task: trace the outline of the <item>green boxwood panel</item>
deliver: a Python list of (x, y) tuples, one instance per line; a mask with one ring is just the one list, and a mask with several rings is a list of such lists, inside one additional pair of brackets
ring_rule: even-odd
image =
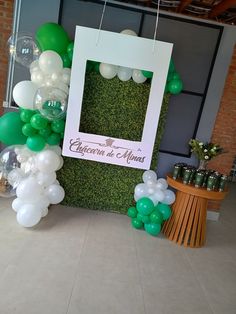
[[(117, 78), (110, 80), (106, 80), (99, 74), (92, 72), (86, 74), (86, 78), (81, 116), (80, 131), (83, 132), (104, 135), (110, 137), (120, 138), (134, 140), (141, 140), (142, 133), (150, 89), (150, 83), (140, 84), (136, 84), (131, 80), (127, 82), (122, 82)], [(64, 160), (64, 165), (58, 174), (58, 178), (65, 191), (66, 195), (63, 204), (70, 206), (75, 206), (93, 209), (126, 213), (128, 207), (132, 204), (133, 198), (134, 188), (142, 179), (143, 170), (136, 169), (125, 167), (66, 157)], [(157, 164), (157, 159), (160, 142), (163, 133), (168, 105), (169, 96), (165, 96), (163, 102), (153, 154), (151, 169), (155, 169)]]

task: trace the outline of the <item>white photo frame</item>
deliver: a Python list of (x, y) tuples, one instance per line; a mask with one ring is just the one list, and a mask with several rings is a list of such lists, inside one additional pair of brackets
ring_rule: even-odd
[[(153, 149), (155, 141), (159, 118), (172, 50), (173, 44), (144, 38), (77, 26), (75, 37), (70, 90), (63, 147), (63, 155), (70, 157), (83, 159), (129, 167), (143, 169), (149, 169), (151, 164)], [(79, 132), (79, 128), (83, 98), (86, 68), (87, 59), (136, 69), (141, 69), (153, 72), (149, 98), (143, 130), (141, 142), (108, 137), (101, 135)]]

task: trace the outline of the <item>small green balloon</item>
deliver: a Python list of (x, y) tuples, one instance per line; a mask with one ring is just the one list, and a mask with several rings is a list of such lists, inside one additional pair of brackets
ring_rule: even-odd
[(147, 215), (143, 215), (139, 213), (138, 212), (137, 218), (143, 222), (144, 224), (149, 223), (150, 223), (150, 217)]
[(71, 68), (71, 63), (72, 63), (70, 58), (69, 57), (67, 53), (66, 53), (62, 55), (61, 56), (63, 63), (63, 68)]
[(30, 122), (31, 118), (35, 113), (35, 111), (34, 110), (22, 109), (20, 113), (20, 117), (22, 121), (26, 123)]
[(151, 213), (153, 210), (154, 209), (154, 205), (151, 199), (147, 198), (148, 197), (144, 197), (140, 199), (137, 202), (136, 206), (139, 213), (143, 215), (147, 215), (151, 214)]
[(179, 94), (182, 90), (183, 88), (183, 84), (181, 80), (177, 79), (175, 79), (171, 80), (168, 84), (168, 89), (170, 93), (175, 95)]
[(160, 232), (161, 230), (161, 226), (160, 224), (156, 224), (153, 223), (149, 224), (145, 224), (144, 227), (145, 231), (149, 234), (153, 236), (157, 236)]
[(37, 132), (37, 130), (36, 129), (32, 127), (30, 123), (26, 123), (22, 128), (22, 132), (24, 135), (28, 137), (28, 136), (32, 136), (36, 134)]
[(48, 123), (48, 121), (40, 114), (34, 114), (31, 118), (30, 123), (32, 127), (38, 130), (46, 128), (46, 127)]
[(151, 79), (153, 76), (153, 72), (148, 71), (144, 70), (141, 71), (144, 77)]
[(38, 133), (40, 135), (45, 138), (48, 138), (52, 132), (51, 127), (49, 124), (44, 128), (39, 130)]
[(65, 127), (65, 121), (61, 119), (62, 120), (56, 120), (52, 121), (51, 126), (52, 131), (56, 133), (60, 133), (64, 131)]
[(99, 66), (100, 66), (100, 62), (96, 62), (95, 66), (94, 67), (94, 71), (98, 73), (100, 73)]
[(172, 212), (170, 206), (166, 204), (160, 203), (159, 202), (155, 208), (156, 209), (162, 214), (163, 218), (163, 220), (166, 220), (170, 218)]
[(175, 70), (175, 68), (173, 60), (171, 59), (170, 61), (169, 68), (168, 72), (174, 72)]
[(73, 57), (74, 44), (73, 40), (72, 42), (68, 44), (67, 49), (67, 53), (70, 60), (72, 61)]
[(180, 75), (176, 72), (175, 71), (172, 75), (172, 80), (181, 80), (180, 77)]
[(155, 224), (162, 224), (163, 220), (163, 216), (161, 212), (159, 210), (155, 209), (151, 214), (150, 217), (150, 221)]
[(44, 148), (46, 144), (45, 139), (41, 136), (37, 134), (29, 137), (28, 138), (26, 142), (27, 147), (31, 150), (34, 151), (38, 152), (39, 151), (43, 150), (43, 148)]
[(137, 218), (132, 218), (132, 221), (131, 222), (133, 227), (137, 229), (139, 229), (143, 228), (143, 222), (141, 221)]
[(64, 137), (64, 132), (62, 132), (60, 134), (62, 140)]
[(137, 216), (137, 211), (135, 207), (130, 207), (128, 210), (127, 215), (132, 218), (136, 218)]
[(22, 132), (22, 128), (24, 125), (20, 118), (20, 113), (18, 112), (8, 112), (3, 115), (0, 119), (0, 141), (4, 143), (6, 145), (24, 145), (26, 142), (27, 138)]
[(51, 133), (51, 134), (48, 138), (47, 136), (46, 142), (50, 145), (58, 145), (60, 143), (61, 139), (61, 138), (60, 134), (56, 133)]

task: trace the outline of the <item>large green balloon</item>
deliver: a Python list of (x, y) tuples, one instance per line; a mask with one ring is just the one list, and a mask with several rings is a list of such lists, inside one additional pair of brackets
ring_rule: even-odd
[(162, 224), (163, 220), (163, 216), (161, 212), (157, 209), (156, 209), (151, 213), (150, 218), (151, 222), (155, 224)]
[(156, 224), (153, 223), (149, 224), (145, 224), (144, 227), (145, 231), (151, 235), (153, 236), (157, 236), (160, 232), (161, 230), (161, 226), (160, 224)]
[(55, 23), (46, 23), (42, 25), (37, 29), (35, 37), (37, 42), (38, 42), (39, 46), (42, 51), (48, 50), (52, 50), (58, 53), (59, 54), (63, 54), (66, 52), (68, 44), (69, 44), (70, 40), (67, 33), (66, 32), (63, 28), (63, 27)]
[(147, 215), (143, 215), (139, 213), (138, 212), (137, 218), (143, 222), (144, 223), (150, 223), (150, 217)]
[(37, 134), (38, 135), (36, 135), (29, 137), (28, 138), (26, 144), (27, 146), (30, 150), (38, 152), (39, 151), (43, 150), (43, 148), (44, 148), (46, 144), (45, 139), (41, 136)]
[(6, 145), (22, 145), (26, 143), (27, 138), (22, 132), (22, 128), (24, 125), (20, 118), (20, 113), (18, 112), (8, 112), (3, 115), (0, 119), (0, 141), (4, 143)]
[(22, 121), (26, 123), (30, 122), (31, 117), (36, 113), (34, 110), (24, 109), (23, 108), (20, 112), (20, 117)]
[(61, 119), (62, 120), (56, 120), (52, 121), (51, 125), (52, 131), (56, 133), (60, 133), (64, 131), (65, 127), (65, 121)]
[(131, 222), (133, 227), (137, 229), (139, 229), (143, 228), (143, 222), (137, 218), (132, 218), (132, 221)]
[(52, 132), (51, 127), (52, 126), (48, 125), (46, 127), (38, 131), (39, 135), (40, 135), (45, 138), (48, 138)]
[(136, 206), (139, 213), (143, 215), (148, 215), (152, 213), (150, 212), (152, 212), (154, 208), (154, 204), (153, 204), (152, 200), (148, 199), (150, 198), (144, 197), (142, 198), (137, 201), (137, 205)]
[(171, 213), (171, 209), (169, 205), (161, 203), (157, 203), (159, 204), (154, 208), (157, 209), (161, 214), (162, 212), (163, 219), (166, 220), (170, 218), (172, 211)]
[(182, 90), (183, 88), (183, 84), (181, 80), (179, 79), (174, 79), (170, 81), (169, 81), (168, 85), (168, 89), (171, 94), (175, 94), (175, 95), (179, 94)]

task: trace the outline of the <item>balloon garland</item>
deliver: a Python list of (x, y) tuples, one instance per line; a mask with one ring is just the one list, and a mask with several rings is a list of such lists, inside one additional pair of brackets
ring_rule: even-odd
[[(28, 68), (30, 72), (31, 79), (22, 81), (16, 84), (13, 90), (13, 99), (19, 108), (19, 112), (7, 112), (0, 119), (0, 141), (9, 146), (0, 153), (0, 196), (5, 197), (18, 196), (12, 203), (12, 207), (17, 213), (17, 222), (24, 227), (32, 227), (39, 223), (42, 217), (47, 216), (49, 204), (59, 204), (65, 196), (64, 190), (56, 179), (56, 173), (63, 165), (60, 145), (64, 132), (71, 73), (70, 69), (73, 56), (74, 42), (70, 40), (68, 35), (62, 27), (55, 23), (45, 23), (38, 28), (35, 35), (35, 41), (30, 34), (13, 34), (8, 41), (9, 52), (16, 62)], [(152, 79), (152, 72), (116, 66), (93, 61), (87, 61), (87, 71), (98, 71), (105, 79), (111, 79), (116, 76), (122, 81), (127, 81), (132, 78), (136, 83), (143, 83), (148, 79)], [(148, 192), (148, 200), (140, 199), (142, 188), (137, 185), (135, 192), (138, 212), (137, 217), (133, 217), (133, 227), (145, 221), (141, 219), (141, 215), (145, 216), (142, 209), (145, 203), (153, 202), (154, 207), (156, 201), (152, 198), (158, 194)], [(178, 74), (175, 70), (173, 62), (171, 60), (167, 82), (166, 91), (177, 95), (182, 89), (182, 83)], [(133, 36), (138, 35), (131, 30), (125, 30), (120, 33)], [(160, 188), (159, 197), (163, 194), (168, 198), (167, 189), (164, 193)], [(153, 209), (149, 221), (155, 221)], [(145, 225), (145, 228), (154, 228)], [(146, 231), (150, 233), (155, 231)]]
[(136, 202), (136, 206), (130, 207), (128, 210), (127, 214), (131, 219), (131, 223), (134, 228), (138, 229), (142, 229), (144, 228), (147, 233), (153, 236), (156, 236), (160, 233), (162, 222), (170, 218), (172, 212), (170, 206), (175, 200), (175, 193), (168, 189), (168, 185), (166, 180), (162, 178), (157, 179), (157, 175), (153, 170), (148, 170), (143, 173), (143, 183), (139, 183), (135, 188), (134, 193), (134, 199)]

